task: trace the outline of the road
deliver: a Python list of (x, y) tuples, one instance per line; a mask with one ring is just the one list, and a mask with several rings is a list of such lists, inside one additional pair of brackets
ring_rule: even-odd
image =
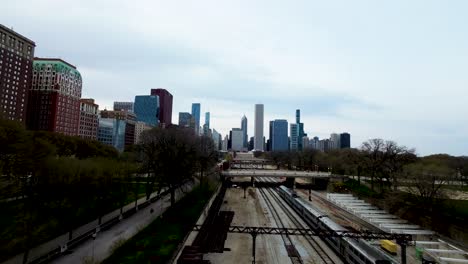
[[(59, 264), (65, 263), (69, 264), (98, 263), (110, 256), (115, 246), (132, 237), (162, 214), (170, 205), (170, 194), (148, 206), (140, 210), (135, 214), (114, 226), (111, 229), (98, 233), (95, 240), (90, 240), (75, 248), (72, 253), (61, 257), (52, 262)], [(183, 194), (179, 189), (176, 193), (176, 198), (177, 200), (184, 196)], [(150, 213), (151, 209), (153, 209), (154, 213)]]

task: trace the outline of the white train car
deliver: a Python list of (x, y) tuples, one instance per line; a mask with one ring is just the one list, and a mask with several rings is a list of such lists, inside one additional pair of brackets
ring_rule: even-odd
[[(324, 239), (329, 246), (348, 263), (371, 264), (389, 264), (394, 263), (391, 258), (390, 258), (371, 245), (366, 241), (361, 239), (357, 239), (334, 237), (325, 237)], [(312, 206), (301, 198), (293, 196), (294, 192), (284, 186), (279, 186), (279, 195), (303, 218), (312, 229), (329, 230), (337, 232), (338, 231), (345, 231), (346, 229), (333, 221), (328, 216)]]

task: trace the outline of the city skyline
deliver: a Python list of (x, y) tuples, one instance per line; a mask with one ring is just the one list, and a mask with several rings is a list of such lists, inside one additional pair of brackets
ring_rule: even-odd
[[(210, 108), (212, 126), (225, 136), (245, 112), (248, 119), (253, 120), (252, 105), (260, 100), (268, 108), (263, 120), (287, 119), (291, 124), (295, 117), (289, 113), (301, 108), (302, 119), (309, 137), (318, 136), (322, 138), (333, 132), (347, 131), (353, 135), (352, 147), (359, 147), (360, 143), (370, 138), (385, 138), (415, 148), (420, 155), (443, 153), (466, 156), (468, 127), (462, 118), (468, 115), (466, 104), (468, 76), (462, 71), (468, 67), (468, 39), (464, 33), (466, 2), (455, 1), (443, 6), (434, 1), (405, 3), (403, 10), (401, 0), (378, 5), (370, 1), (329, 3), (303, 1), (295, 5), (280, 5), (276, 1), (240, 2), (233, 5), (202, 0), (182, 8), (175, 3), (157, 3), (147, 2), (137, 7), (125, 2), (114, 5), (109, 12), (100, 12), (108, 5), (84, 1), (73, 15), (55, 14), (48, 19), (42, 19), (55, 8), (66, 8), (68, 3), (37, 3), (25, 0), (4, 3), (3, 25), (34, 41), (36, 45), (34, 53), (38, 57), (58, 57), (75, 64), (83, 75), (83, 98), (94, 98), (101, 109), (112, 109), (112, 101), (130, 101), (135, 94), (146, 94), (148, 89), (156, 86), (168, 89), (174, 95), (173, 120), (194, 101)], [(283, 23), (273, 19), (279, 14), (288, 21)], [(233, 24), (241, 13), (244, 19), (242, 24)], [(253, 122), (249, 122), (248, 131), (253, 131)], [(206, 11), (215, 7), (217, 12)], [(90, 18), (82, 22), (83, 16)]]

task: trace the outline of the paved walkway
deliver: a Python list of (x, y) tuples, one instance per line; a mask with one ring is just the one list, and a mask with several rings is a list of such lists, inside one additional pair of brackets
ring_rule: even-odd
[[(143, 209), (141, 209), (135, 214), (119, 223), (108, 230), (98, 233), (95, 240), (89, 240), (76, 248), (74, 248), (71, 254), (62, 256), (51, 263), (64, 263), (71, 264), (94, 263), (98, 263), (110, 256), (115, 246), (132, 237), (153, 221), (165, 211), (170, 205), (170, 195), (168, 195)], [(176, 193), (176, 200), (182, 198), (185, 194), (178, 189)], [(153, 214), (149, 211), (153, 209)], [(192, 188), (192, 186), (186, 188)]]

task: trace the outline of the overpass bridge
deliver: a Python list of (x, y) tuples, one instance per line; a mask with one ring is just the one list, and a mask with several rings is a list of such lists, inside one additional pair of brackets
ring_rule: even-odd
[(245, 177), (250, 177), (254, 178), (261, 177), (273, 177), (302, 178), (319, 178), (326, 179), (330, 178), (331, 174), (327, 172), (305, 171), (301, 171), (279, 170), (228, 170), (220, 172), (222, 173), (220, 174), (226, 178)]

